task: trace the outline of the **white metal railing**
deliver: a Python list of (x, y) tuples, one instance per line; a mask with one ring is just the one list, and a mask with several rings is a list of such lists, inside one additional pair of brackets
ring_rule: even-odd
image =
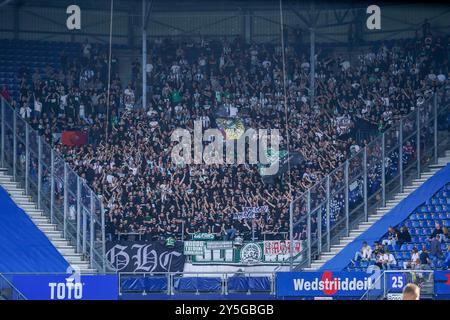
[(295, 199), (290, 204), (290, 242), (294, 242), (294, 234), (300, 234), (306, 230), (306, 252), (299, 253), (305, 257), (300, 264), (294, 265), (296, 258), (291, 250), (290, 255), (290, 265), (292, 270), (300, 270), (311, 265), (312, 261), (323, 252), (328, 252), (333, 244), (338, 243), (341, 237), (349, 236), (350, 230), (356, 227), (362, 221), (368, 222), (369, 212), (373, 212), (377, 208), (385, 206), (387, 200), (403, 190), (406, 185), (420, 176), (427, 166), (437, 162), (439, 153), (444, 151), (448, 146), (441, 146), (438, 137), (438, 120), (443, 115), (449, 112), (449, 102), (448, 91), (438, 90), (433, 95), (429, 96), (422, 105), (418, 106), (409, 114), (401, 118), (344, 163)]
[(405, 285), (409, 283), (416, 283), (421, 289), (421, 297), (434, 297), (434, 270), (385, 270), (366, 292), (359, 300), (382, 300), (389, 298), (389, 294), (401, 294)]
[(92, 268), (104, 273), (106, 269), (105, 248), (105, 215), (102, 201), (92, 190), (82, 178), (77, 175), (57, 152), (10, 106), (8, 102), (1, 98), (0, 125), (1, 134), (0, 147), (0, 165), (8, 170), (8, 172), (33, 200), (49, 219), (52, 224), (56, 224), (59, 230), (63, 232), (63, 236), (75, 247), (77, 253), (83, 254), (89, 262)]
[(0, 297), (3, 297), (8, 300), (27, 300), (27, 298), (7, 279), (4, 275), (0, 274)]

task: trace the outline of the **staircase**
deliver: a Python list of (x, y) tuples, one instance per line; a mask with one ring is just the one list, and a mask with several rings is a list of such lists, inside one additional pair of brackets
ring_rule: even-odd
[(75, 247), (69, 243), (69, 241), (63, 237), (63, 232), (58, 230), (56, 224), (52, 224), (48, 218), (44, 214), (43, 210), (37, 209), (37, 205), (33, 201), (31, 197), (25, 194), (25, 190), (18, 187), (17, 183), (13, 181), (13, 177), (7, 174), (5, 169), (0, 169), (0, 184), (8, 193), (17, 205), (24, 210), (38, 228), (43, 232), (69, 264), (76, 270), (80, 270), (81, 273), (96, 273), (97, 270), (90, 268), (90, 263), (84, 260), (84, 258), (81, 253), (76, 253)]
[(405, 198), (420, 186), (442, 168), (446, 166), (450, 161), (450, 150), (447, 150), (444, 156), (439, 158), (437, 164), (429, 165), (428, 170), (422, 173), (419, 179), (413, 180), (410, 186), (405, 187), (403, 193), (398, 193), (393, 199), (386, 202), (386, 206), (376, 210), (374, 214), (368, 216), (368, 222), (363, 222), (359, 224), (357, 229), (351, 230), (348, 237), (341, 238), (339, 243), (331, 246), (330, 251), (321, 254), (318, 259), (314, 260), (309, 268), (304, 268), (304, 270), (309, 271), (316, 270), (320, 268), (328, 261), (336, 255), (345, 247), (352, 242), (376, 222), (397, 205)]

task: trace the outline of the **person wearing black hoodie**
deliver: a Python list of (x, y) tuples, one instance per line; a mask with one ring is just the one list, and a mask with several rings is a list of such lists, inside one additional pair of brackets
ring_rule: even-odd
[(405, 243), (410, 243), (411, 241), (411, 236), (407, 227), (406, 226), (402, 226), (399, 233), (397, 235), (397, 242), (399, 246), (400, 246)]

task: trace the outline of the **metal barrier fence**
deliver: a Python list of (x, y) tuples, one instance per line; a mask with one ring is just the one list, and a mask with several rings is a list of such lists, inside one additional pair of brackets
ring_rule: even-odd
[(411, 283), (418, 285), (421, 289), (421, 298), (427, 298), (431, 299), (434, 298), (434, 271), (430, 270), (387, 270), (380, 274), (379, 278), (375, 281), (371, 287), (361, 298), (361, 300), (382, 300), (386, 299), (391, 300), (401, 300), (402, 291), (405, 285)]
[(356, 227), (361, 221), (368, 221), (369, 212), (385, 206), (386, 202), (399, 192), (403, 192), (405, 186), (420, 175), (428, 165), (436, 163), (439, 155), (446, 150), (447, 146), (441, 146), (438, 137), (438, 120), (443, 115), (448, 113), (448, 91), (438, 90), (413, 111), (393, 124), (384, 132), (320, 181), (290, 203), (290, 238), (291, 244), (295, 238), (294, 234), (306, 234), (306, 251), (298, 254), (303, 255), (302, 263), (294, 266), (293, 262), (296, 258), (292, 251), (290, 259), (291, 269), (298, 270), (311, 266), (311, 262), (323, 252), (330, 251), (331, 246), (338, 243), (341, 237), (349, 236), (350, 230)]
[(105, 272), (105, 216), (102, 202), (82, 178), (77, 175), (64, 160), (16, 111), (1, 97), (0, 125), (1, 134), (0, 155), (0, 165), (8, 170), (8, 172), (25, 192), (32, 197), (38, 208), (43, 211), (45, 216), (63, 232), (63, 236), (75, 247), (77, 253), (83, 254), (90, 263), (91, 267), (96, 269), (100, 272)]
[[(182, 293), (207, 294), (217, 294), (226, 295), (230, 293), (244, 293), (249, 294), (260, 293), (264, 293), (272, 295), (276, 295), (276, 273), (270, 272), (189, 272), (173, 273), (165, 272), (163, 273), (119, 273), (119, 295), (135, 293), (146, 295), (147, 294), (162, 294), (173, 295)], [(230, 282), (240, 277), (242, 279), (263, 279), (268, 281), (266, 285), (251, 287), (240, 288), (230, 285)], [(186, 279), (195, 283), (195, 279), (209, 279), (216, 283), (203, 290), (201, 286), (187, 286), (183, 288), (176, 283), (182, 279)], [(163, 285), (159, 286), (150, 286), (153, 288), (139, 289), (136, 285), (134, 289), (125, 287), (134, 281), (144, 281), (148, 278), (160, 280)]]
[(1, 274), (0, 275), (0, 301), (1, 299), (8, 300), (27, 300), (27, 299), (12, 283)]
[[(277, 286), (277, 278), (278, 272), (183, 272), (175, 273), (171, 272), (149, 273), (107, 273), (106, 276), (112, 276), (108, 281), (111, 289), (115, 296), (107, 298), (113, 300), (137, 295), (158, 297), (160, 298), (187, 295), (219, 296), (248, 295), (258, 295), (273, 298), (284, 299), (283, 290), (284, 284), (283, 279)], [(315, 293), (311, 294), (310, 289), (301, 289), (291, 298), (312, 299), (323, 297), (328, 297), (334, 299), (382, 300), (387, 299), (400, 299), (404, 288), (409, 282), (420, 286), (420, 299), (436, 299), (448, 295), (439, 293), (439, 275), (433, 270), (381, 270), (367, 269), (367, 276), (377, 276), (363, 295), (358, 287), (337, 290), (339, 292), (326, 292), (320, 289)], [(56, 300), (65, 298), (50, 298), (50, 290), (47, 282), (68, 282), (68, 275), (77, 283), (83, 283), (86, 295), (83, 299), (97, 299), (96, 294), (103, 294), (99, 285), (104, 279), (103, 275), (78, 275), (74, 273), (6, 273), (0, 275), (0, 298), (14, 300), (33, 299)], [(308, 274), (314, 274), (320, 282), (323, 279), (319, 272), (297, 272), (298, 277), (308, 278)], [(33, 297), (23, 295), (33, 285)], [(18, 290), (15, 284), (24, 290), (23, 294)], [(344, 278), (348, 280), (354, 276), (349, 275)]]

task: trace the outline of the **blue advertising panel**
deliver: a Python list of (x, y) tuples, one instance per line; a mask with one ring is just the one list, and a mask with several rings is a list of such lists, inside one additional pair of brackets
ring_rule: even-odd
[(118, 275), (67, 275), (15, 275), (11, 277), (11, 281), (16, 288), (29, 300), (118, 300)]
[(337, 272), (326, 271), (322, 272), (280, 272), (276, 274), (277, 286), (277, 295), (287, 297), (291, 296), (302, 297), (360, 297), (370, 289), (375, 281), (376, 276), (363, 272)]
[(387, 285), (387, 291), (390, 292), (396, 293), (397, 292), (402, 292), (404, 287), (405, 287), (408, 282), (407, 281), (406, 275), (403, 273), (399, 273), (395, 272), (397, 273), (385, 273), (385, 277), (387, 277), (386, 281)]
[(438, 295), (450, 295), (450, 271), (437, 271), (434, 273), (435, 289), (435, 294)]

